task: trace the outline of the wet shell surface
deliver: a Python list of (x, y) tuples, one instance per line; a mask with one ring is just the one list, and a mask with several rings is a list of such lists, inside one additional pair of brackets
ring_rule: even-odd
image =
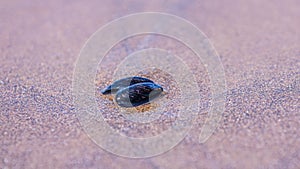
[(128, 107), (126, 108), (139, 106), (145, 104), (153, 100), (161, 95), (163, 91), (163, 88), (160, 86), (154, 83), (149, 82), (145, 82), (143, 83), (139, 83), (132, 85), (129, 86), (118, 91), (115, 97), (115, 100), (118, 105), (122, 107)]
[(135, 77), (128, 77), (118, 80), (114, 82), (110, 85), (102, 90), (101, 89), (101, 93), (105, 95), (109, 94), (113, 94), (119, 91), (119, 90), (135, 84), (147, 82), (151, 83), (155, 83), (154, 82), (146, 78), (134, 76)]

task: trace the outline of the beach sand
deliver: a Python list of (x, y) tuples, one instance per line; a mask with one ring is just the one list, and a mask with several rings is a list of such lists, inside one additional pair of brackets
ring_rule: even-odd
[[(250, 1), (223, 1), (217, 0), (195, 1), (154, 1), (150, 2), (134, 1), (57, 1), (0, 1), (0, 8), (0, 92), (0, 168), (96, 168), (115, 169), (124, 168), (165, 169), (169, 168), (176, 169), (208, 169), (261, 168), (280, 169), (284, 168), (299, 169), (300, 153), (299, 75), (300, 53), (300, 19), (300, 2), (295, 0), (279, 1), (256, 0)], [(114, 67), (124, 57), (135, 50), (149, 47), (164, 47), (183, 57), (196, 77), (201, 95), (201, 106), (196, 123), (183, 141), (171, 150), (158, 156), (142, 159), (132, 159), (117, 156), (104, 150), (92, 141), (83, 130), (77, 118), (72, 95), (72, 81), (76, 60), (82, 47), (90, 36), (103, 25), (124, 15), (145, 11), (164, 12), (180, 16), (192, 22), (206, 34), (218, 52), (225, 71), (227, 86), (226, 109), (216, 130), (206, 143), (198, 144), (198, 137), (210, 107), (210, 94), (209, 79), (204, 66), (181, 44), (162, 37), (150, 37), (151, 41), (145, 41), (148, 37), (140, 37), (116, 47), (112, 51), (99, 67), (95, 87), (103, 87), (110, 83)], [(110, 114), (109, 106), (105, 110), (108, 123), (131, 136), (141, 135), (150, 136), (157, 134), (168, 128), (173, 119), (163, 119), (152, 124), (132, 127), (132, 131), (127, 131), (130, 125)], [(149, 70), (143, 70), (140, 74), (151, 77), (171, 89), (176, 88), (176, 82), (168, 83), (170, 76), (166, 74)], [(109, 99), (96, 94), (97, 101), (107, 100), (107, 105), (113, 106)], [(174, 89), (170, 97), (178, 95)], [(159, 106), (159, 100), (153, 106)]]

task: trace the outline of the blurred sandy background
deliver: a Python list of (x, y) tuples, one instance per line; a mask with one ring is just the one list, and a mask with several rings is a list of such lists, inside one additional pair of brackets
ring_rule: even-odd
[[(0, 5), (0, 130), (0, 168), (89, 168), (116, 169), (120, 168), (171, 169), (221, 169), (249, 168), (274, 169), (300, 169), (300, 151), (299, 76), (300, 50), (300, 1), (294, 0), (281, 1), (277, 0), (271, 1), (264, 0), (234, 1), (209, 0), (203, 1), (123, 1), (119, 0), (105, 1), (9, 1), (1, 0)], [(72, 104), (71, 84), (76, 59), (83, 44), (96, 30), (108, 22), (126, 14), (146, 11), (165, 12), (177, 15), (191, 21), (207, 35), (219, 53), (225, 70), (228, 88), (226, 106), (221, 123), (212, 137), (204, 144), (198, 144), (197, 136), (201, 129), (196, 126), (180, 144), (170, 151), (159, 156), (145, 159), (129, 159), (116, 156), (103, 150), (88, 138), (81, 128)], [(203, 123), (200, 118), (199, 125)]]

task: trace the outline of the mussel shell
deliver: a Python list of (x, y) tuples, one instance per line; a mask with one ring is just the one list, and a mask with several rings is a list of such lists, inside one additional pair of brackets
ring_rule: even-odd
[(128, 77), (118, 80), (114, 82), (109, 86), (102, 90), (101, 89), (101, 93), (105, 95), (110, 94), (112, 94), (118, 92), (119, 90), (135, 84), (147, 82), (154, 83), (154, 82), (146, 78), (135, 76), (133, 77)]
[(127, 87), (117, 92), (116, 97), (115, 95), (115, 100), (118, 105), (122, 107), (135, 107), (149, 102), (156, 98), (163, 92), (163, 88), (160, 86), (154, 83), (144, 82), (146, 83), (138, 83)]

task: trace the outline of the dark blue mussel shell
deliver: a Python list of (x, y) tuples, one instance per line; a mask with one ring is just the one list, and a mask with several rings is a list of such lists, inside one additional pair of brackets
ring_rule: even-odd
[(155, 83), (146, 82), (144, 83), (138, 83), (127, 87), (117, 92), (116, 97), (115, 95), (115, 100), (118, 105), (122, 107), (133, 107), (141, 105), (149, 102), (156, 98), (163, 92), (163, 88)]
[(138, 83), (142, 83), (147, 82), (154, 83), (154, 82), (146, 78), (134, 76), (135, 77), (129, 77), (118, 80), (114, 82), (114, 83), (102, 90), (101, 89), (101, 93), (105, 95), (110, 94), (112, 94), (118, 92), (119, 90), (127, 87)]

